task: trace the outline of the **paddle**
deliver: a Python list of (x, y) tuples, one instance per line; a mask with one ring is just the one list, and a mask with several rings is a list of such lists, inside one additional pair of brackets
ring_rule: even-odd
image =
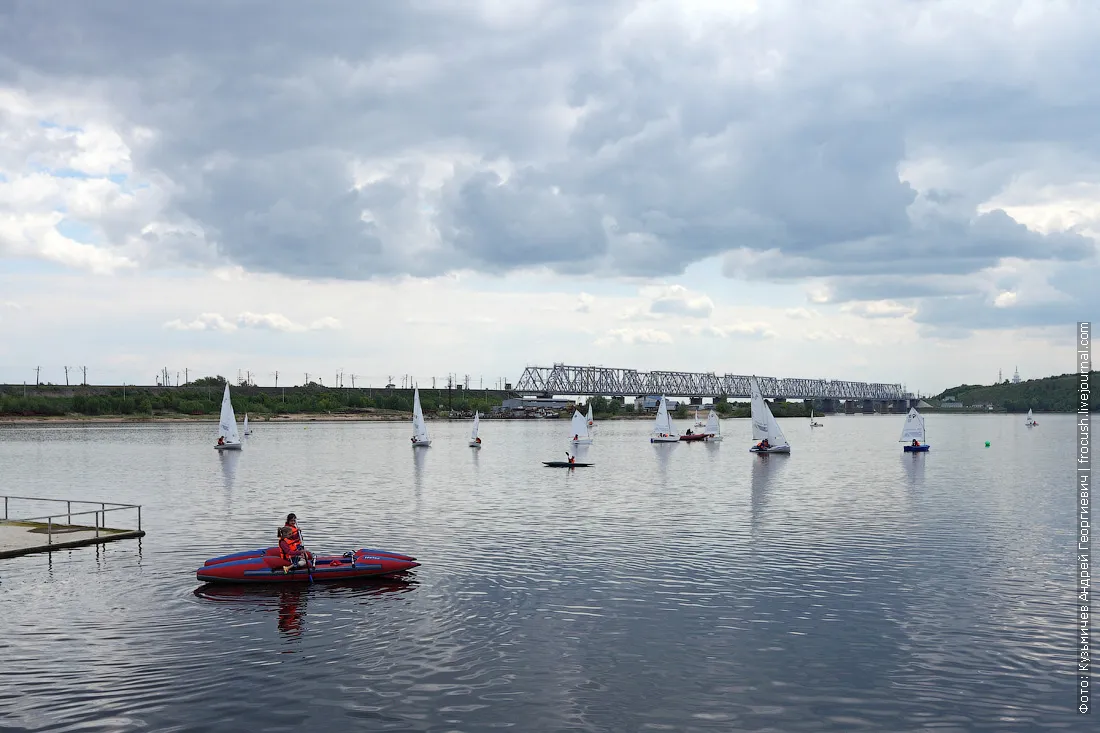
[(296, 520), (295, 525), (298, 530), (298, 538), (301, 545), (306, 563), (307, 573), (311, 585), (314, 582), (312, 576), (310, 565), (310, 561), (308, 553), (304, 546), (304, 536), (302, 533), (300, 526), (299, 527)]

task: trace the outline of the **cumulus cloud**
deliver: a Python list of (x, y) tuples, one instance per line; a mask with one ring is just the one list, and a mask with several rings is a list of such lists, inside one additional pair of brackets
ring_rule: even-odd
[(801, 307), (796, 308), (789, 308), (784, 310), (785, 315), (792, 319), (803, 320), (819, 317), (820, 315), (817, 311)]
[(164, 324), (167, 329), (189, 331), (233, 331), (239, 328), (245, 329), (268, 330), (284, 332), (302, 332), (312, 330), (327, 330), (338, 329), (342, 327), (339, 320), (330, 316), (315, 320), (307, 326), (296, 323), (282, 314), (276, 313), (259, 314), (245, 311), (241, 313), (232, 321), (216, 313), (204, 313), (190, 321), (175, 319)]
[(654, 329), (644, 329), (623, 328), (609, 330), (604, 336), (596, 340), (596, 345), (603, 346), (618, 344), (667, 344), (672, 343), (672, 337), (665, 331)]
[(754, 339), (774, 338), (776, 334), (769, 323), (761, 322), (744, 322), (724, 325), (707, 325), (687, 324), (682, 327), (683, 331), (693, 336), (703, 336), (717, 338), (744, 337)]
[(234, 331), (238, 326), (217, 313), (204, 313), (189, 322), (181, 319), (175, 319), (164, 324), (167, 329), (186, 331)]
[(684, 287), (679, 285), (672, 285), (660, 289), (649, 306), (649, 312), (656, 314), (664, 314), (700, 318), (705, 318), (711, 315), (714, 309), (714, 305), (710, 298), (705, 295), (694, 295)]
[[(999, 308), (967, 279), (1010, 257), (1053, 265), (1046, 280), (1081, 311), (1093, 295), (1074, 273), (1096, 265), (1096, 213), (1070, 214), (1100, 156), (1093, 129), (1100, 93), (1090, 74), (1100, 61), (1100, 6), (1074, 2), (1027, 13), (1015, 0), (994, 0), (979, 7), (953, 2), (891, 3), (856, 0), (839, 8), (781, 1), (752, 4), (666, 0), (516, 4), (485, 0), (460, 7), (395, 2), (369, 12), (354, 4), (319, 7), (143, 3), (128, 9), (125, 23), (91, 3), (23, 3), (0, 12), (0, 223), (25, 217), (0, 229), (0, 257), (33, 257), (99, 273), (175, 264), (225, 265), (304, 278), (364, 279), (466, 270), (500, 273), (529, 269), (666, 278), (705, 258), (724, 255), (726, 275), (759, 280), (815, 280), (824, 288), (809, 297), (815, 303), (914, 297), (919, 318), (938, 317), (962, 298), (973, 297), (990, 309), (972, 325), (1024, 323), (1056, 312), (1046, 306)], [(671, 297), (652, 302), (653, 314), (707, 318), (714, 304)], [(60, 209), (88, 230), (87, 238), (58, 231)], [(888, 292), (891, 281), (911, 279), (910, 294)], [(936, 278), (957, 278), (947, 291), (935, 287)]]
[(910, 316), (917, 312), (915, 308), (889, 300), (881, 300), (877, 301), (864, 301), (846, 304), (841, 307), (841, 311), (853, 315), (865, 318), (898, 318)]
[(575, 312), (586, 313), (591, 312), (591, 308), (595, 301), (595, 297), (587, 293), (581, 292), (578, 298), (579, 302), (575, 308)]

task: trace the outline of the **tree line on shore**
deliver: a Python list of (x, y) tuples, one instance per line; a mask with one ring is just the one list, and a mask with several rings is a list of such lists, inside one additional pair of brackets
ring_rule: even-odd
[[(214, 416), (219, 413), (225, 378), (207, 377), (179, 387), (122, 387), (118, 388), (38, 386), (27, 396), (25, 386), (0, 388), (0, 416), (44, 417), (49, 416)], [(412, 394), (407, 390), (373, 390), (328, 388), (315, 384), (278, 390), (245, 386), (231, 388), (235, 411), (260, 417), (279, 414), (318, 414), (381, 410), (408, 413), (412, 410)], [(932, 400), (952, 397), (961, 404), (990, 404), (1010, 412), (1075, 412), (1078, 405), (1078, 374), (1065, 374), (1013, 384), (1008, 382), (990, 386), (964, 384), (944, 391)], [(466, 390), (421, 389), (421, 405), (426, 413), (451, 412), (472, 413), (475, 409), (487, 414), (502, 403), (498, 395)], [(634, 406), (606, 397), (592, 397), (593, 417), (604, 419), (637, 415)], [(811, 408), (809, 402), (768, 401), (775, 417), (807, 417)], [(713, 408), (722, 417), (749, 417), (749, 402), (730, 402), (718, 401)], [(681, 420), (694, 416), (694, 406), (681, 403), (672, 416)], [(1090, 373), (1093, 385), (1100, 372)]]
[[(56, 388), (37, 388), (33, 394), (24, 396), (21, 386), (0, 390), (0, 416), (62, 416), (69, 415), (92, 416), (217, 416), (220, 411), (225, 379), (221, 377), (207, 377), (179, 387), (166, 388), (124, 387), (107, 389), (90, 387)], [(318, 414), (381, 410), (412, 413), (412, 395), (404, 390), (387, 391), (355, 389), (334, 389), (312, 384), (305, 387), (287, 388), (281, 391), (243, 386), (230, 388), (235, 413), (259, 417), (281, 414)], [(476, 392), (427, 389), (420, 392), (422, 408), (425, 412), (456, 411), (472, 413), (476, 409), (486, 413), (502, 401)]]

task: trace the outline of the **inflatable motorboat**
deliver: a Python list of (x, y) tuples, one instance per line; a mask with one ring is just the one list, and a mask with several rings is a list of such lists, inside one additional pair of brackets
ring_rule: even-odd
[(345, 580), (398, 574), (419, 566), (414, 557), (375, 549), (363, 549), (338, 555), (313, 555), (314, 566), (310, 568), (295, 568), (284, 574), (283, 569), (286, 562), (278, 547), (274, 547), (241, 552), (210, 559), (195, 572), (198, 580), (208, 582), (246, 583), (253, 582), (300, 582)]
[(685, 434), (679, 436), (679, 441), (691, 442), (698, 441), (703, 441), (707, 438), (707, 434), (703, 433), (697, 433), (699, 434), (692, 433), (694, 434)]

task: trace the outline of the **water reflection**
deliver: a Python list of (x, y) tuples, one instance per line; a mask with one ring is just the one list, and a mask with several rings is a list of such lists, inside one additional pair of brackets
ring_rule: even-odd
[(209, 601), (236, 604), (245, 611), (274, 616), (277, 630), (286, 638), (299, 639), (307, 629), (305, 622), (307, 608), (312, 599), (318, 602), (325, 598), (353, 597), (357, 599), (366, 599), (387, 594), (412, 592), (419, 582), (410, 576), (405, 578), (364, 579), (339, 583), (308, 584), (219, 584), (209, 583), (196, 588), (193, 593), (196, 597)]
[(788, 460), (775, 460), (769, 454), (760, 454), (752, 460), (751, 479), (751, 525), (754, 530), (759, 528), (768, 504), (768, 499), (788, 465)]
[(224, 485), (226, 490), (232, 490), (235, 482), (238, 463), (241, 457), (241, 451), (219, 451), (219, 460), (223, 476)]
[(679, 443), (652, 443), (653, 451), (657, 466), (662, 478), (667, 482), (669, 466), (672, 452)]
[(926, 453), (919, 452), (903, 453), (901, 455), (902, 463), (907, 476), (909, 488), (923, 487), (925, 479), (925, 459)]
[(426, 455), (431, 448), (412, 448), (413, 456), (414, 478), (414, 484), (415, 494), (418, 501), (420, 497), (423, 486), (423, 474), (427, 459)]

